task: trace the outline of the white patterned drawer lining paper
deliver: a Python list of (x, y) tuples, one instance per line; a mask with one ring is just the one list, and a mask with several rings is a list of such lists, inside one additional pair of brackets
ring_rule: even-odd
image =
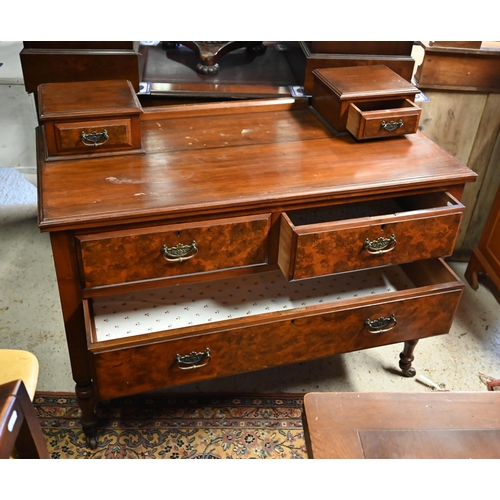
[(361, 297), (413, 288), (415, 286), (398, 265), (382, 268), (338, 274), (326, 277), (290, 282), (285, 279), (280, 271), (214, 281), (97, 298), (93, 299), (93, 307), (97, 341), (116, 339), (137, 335), (189, 327), (197, 325), (306, 307), (339, 301), (350, 298)]

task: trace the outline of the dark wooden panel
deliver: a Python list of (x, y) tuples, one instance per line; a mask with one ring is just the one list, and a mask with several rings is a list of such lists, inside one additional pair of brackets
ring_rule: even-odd
[[(140, 54), (131, 49), (110, 49), (106, 50), (98, 49), (67, 50), (49, 49), (38, 49), (24, 48), (20, 54), (25, 88), (28, 93), (35, 92), (41, 83), (95, 81), (115, 79), (120, 80), (129, 80), (136, 91), (139, 91), (139, 64)], [(91, 87), (87, 92), (91, 94)]]
[(136, 43), (132, 41), (23, 41), (23, 47), (27, 49), (48, 49), (71, 50), (104, 50), (119, 49), (123, 50), (127, 49), (132, 50), (136, 45)]
[(314, 41), (307, 42), (310, 47), (311, 52), (318, 53), (341, 54), (394, 55), (411, 55), (413, 45), (413, 41)]

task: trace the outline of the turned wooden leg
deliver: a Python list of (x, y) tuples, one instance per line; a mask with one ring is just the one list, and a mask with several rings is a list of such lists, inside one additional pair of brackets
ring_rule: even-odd
[(486, 274), (486, 271), (481, 263), (478, 258), (474, 251), (472, 252), (468, 265), (464, 274), (465, 278), (471, 287), (476, 291), (479, 285), (478, 280), (478, 274)]
[(405, 341), (403, 350), (400, 354), (400, 358), (399, 365), (401, 369), (404, 376), (409, 377), (414, 377), (416, 374), (416, 370), (411, 366), (414, 359), (413, 353), (416, 346), (418, 342), (418, 340)]
[(92, 449), (97, 449), (97, 434), (98, 420), (95, 411), (95, 401), (92, 381), (86, 384), (76, 384), (75, 389), (76, 395), (81, 412), (81, 419), (82, 427), (87, 439), (88, 446)]

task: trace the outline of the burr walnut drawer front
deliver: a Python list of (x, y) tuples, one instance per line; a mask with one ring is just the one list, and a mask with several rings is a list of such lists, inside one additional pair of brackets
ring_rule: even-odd
[(185, 275), (210, 272), (224, 269), (262, 265), (267, 263), (271, 220), (271, 214), (259, 215), (192, 223), (144, 228), (78, 236), (77, 243), (79, 249), (84, 287), (89, 288)]
[(110, 151), (118, 151), (135, 150), (141, 148), (140, 126), (140, 117), (119, 117), (108, 119), (71, 122), (62, 122), (46, 123), (45, 130), (48, 156), (83, 154)]
[(112, 398), (139, 392), (256, 370), (346, 352), (447, 333), (464, 286), (450, 268), (440, 259), (431, 260), (290, 283), (277, 271), (193, 285), (188, 285), (109, 297), (101, 297), (85, 301), (88, 344), (94, 371), (95, 383), (100, 399)]
[(462, 204), (445, 191), (429, 194), (410, 196), (312, 209), (282, 213), (278, 262), (283, 272), (290, 280), (307, 278), (358, 269), (449, 255), (453, 251), (464, 208)]
[(351, 103), (349, 107), (346, 128), (357, 139), (366, 139), (396, 136), (415, 133), (417, 132), (421, 109), (408, 99), (401, 99), (392, 101), (371, 101), (355, 103)]

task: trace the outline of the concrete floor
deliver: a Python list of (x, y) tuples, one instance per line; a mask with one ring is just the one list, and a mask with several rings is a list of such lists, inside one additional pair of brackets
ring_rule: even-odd
[[(40, 361), (39, 391), (74, 391), (48, 234), (40, 233), (37, 226), (36, 166), (34, 144), (34, 130), (36, 123), (33, 98), (25, 93), (19, 59), (22, 42), (0, 42), (0, 121), (0, 167), (1, 171), (0, 202), (0, 348), (26, 349), (34, 353)], [(284, 392), (302, 393), (314, 391), (433, 391), (417, 378), (409, 379), (402, 377), (397, 369), (401, 344), (335, 356), (260, 372), (170, 389), (171, 392), (268, 393)], [(414, 365), (418, 373), (449, 390), (462, 391), (486, 391), (479, 377), (480, 372), (500, 379), (500, 322), (498, 293), (487, 277), (475, 292), (467, 284), (456, 317), (449, 335), (422, 340), (416, 348)], [(451, 262), (452, 266), (461, 278), (467, 264)]]

